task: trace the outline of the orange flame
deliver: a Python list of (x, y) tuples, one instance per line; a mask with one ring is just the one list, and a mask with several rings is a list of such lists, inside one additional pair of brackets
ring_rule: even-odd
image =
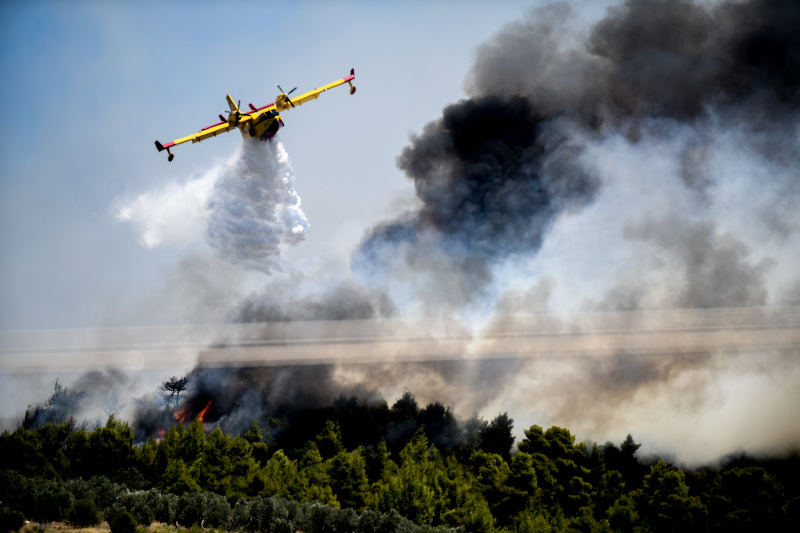
[[(184, 424), (190, 420), (192, 412), (190, 407), (185, 407), (175, 413), (174, 417), (177, 423)], [(205, 416), (212, 403), (210, 400), (205, 407), (198, 413), (197, 418), (200, 422), (203, 422)]]
[(177, 423), (183, 424), (187, 422), (191, 415), (191, 411), (189, 406), (178, 411), (175, 415), (175, 419)]
[(212, 403), (210, 400), (207, 405), (200, 412), (197, 417), (197, 421), (203, 422), (206, 413), (210, 407)]

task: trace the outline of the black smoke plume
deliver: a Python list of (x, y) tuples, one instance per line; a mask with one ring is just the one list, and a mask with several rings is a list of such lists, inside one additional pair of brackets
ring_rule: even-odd
[[(377, 227), (364, 240), (354, 259), (354, 268), (369, 274), (377, 270), (391, 270), (399, 252), (405, 270), (441, 271), (439, 277), (466, 278), (456, 286), (459, 291), (446, 291), (445, 302), (462, 303), (492, 280), (490, 265), (516, 254), (531, 254), (538, 250), (550, 223), (559, 212), (571, 207), (579, 208), (590, 201), (598, 187), (598, 180), (579, 166), (580, 147), (562, 130), (567, 125), (555, 123), (525, 98), (517, 95), (492, 95), (463, 101), (445, 108), (442, 119), (426, 125), (421, 135), (414, 137), (398, 159), (398, 165), (414, 183), (417, 196), (423, 202), (419, 210)], [(439, 263), (430, 260), (437, 255), (443, 255)]]
[[(686, 0), (629, 0), (609, 9), (607, 16), (595, 25), (586, 37), (576, 35), (572, 25), (573, 13), (566, 4), (557, 4), (531, 12), (523, 21), (511, 24), (479, 49), (476, 63), (468, 79), (467, 90), (476, 97), (488, 94), (523, 94), (549, 115), (565, 113), (595, 127), (634, 118), (663, 117), (690, 120), (708, 112), (709, 108), (728, 108), (746, 103), (755, 105), (758, 113), (776, 116), (786, 109), (795, 109), (800, 101), (800, 56), (797, 52), (800, 46), (800, 6), (792, 0), (770, 0), (732, 1), (710, 4)], [(577, 43), (572, 44), (566, 36), (573, 36)]]
[[(569, 202), (580, 203), (590, 199), (597, 184), (582, 174), (569, 187), (563, 187), (564, 175), (544, 166), (543, 157), (554, 149), (548, 143), (552, 138), (545, 129), (547, 119), (536, 110), (527, 99), (517, 96), (487, 96), (464, 101), (447, 107), (441, 120), (427, 125), (421, 136), (413, 138), (410, 146), (405, 148), (398, 160), (398, 165), (414, 183), (417, 195), (423, 204), (414, 220), (418, 230), (432, 229), (447, 240), (463, 243), (469, 254), (492, 258), (512, 253), (529, 253), (540, 247), (547, 222)], [(562, 146), (565, 139), (556, 139), (554, 145)]]

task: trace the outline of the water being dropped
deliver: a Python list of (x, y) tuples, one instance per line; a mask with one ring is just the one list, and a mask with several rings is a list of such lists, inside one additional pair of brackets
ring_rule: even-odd
[(288, 155), (281, 142), (276, 138), (267, 142), (253, 140), (243, 141), (223, 168), (211, 194), (208, 204), (209, 215), (206, 241), (220, 258), (248, 269), (268, 273), (278, 270), (281, 248), (286, 245), (294, 245), (303, 241), (308, 231), (309, 224), (301, 207), (301, 200), (294, 188), (294, 174)]

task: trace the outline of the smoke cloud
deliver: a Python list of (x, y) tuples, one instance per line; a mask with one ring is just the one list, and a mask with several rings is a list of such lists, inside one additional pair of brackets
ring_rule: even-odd
[(385, 293), (370, 290), (352, 281), (341, 281), (322, 289), (318, 289), (308, 294), (298, 294), (298, 287), (304, 288), (304, 278), (295, 272), (287, 281), (283, 280), (269, 284), (267, 290), (250, 296), (237, 305), (232, 321), (239, 323), (333, 320), (359, 320), (391, 317), (395, 311), (395, 306)]
[(133, 199), (117, 199), (113, 207), (115, 220), (131, 223), (138, 235), (139, 244), (148, 249), (163, 245), (186, 245), (202, 232), (207, 218), (207, 203), (211, 195), (217, 176), (217, 169), (212, 169), (199, 178), (191, 179), (182, 184), (171, 182), (161, 189), (144, 193)]

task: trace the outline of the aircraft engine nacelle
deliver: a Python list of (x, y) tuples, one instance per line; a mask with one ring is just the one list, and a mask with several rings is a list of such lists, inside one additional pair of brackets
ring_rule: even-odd
[(280, 93), (275, 99), (275, 105), (277, 110), (284, 111), (289, 109), (290, 105), (287, 100), (287, 97), (285, 93)]

